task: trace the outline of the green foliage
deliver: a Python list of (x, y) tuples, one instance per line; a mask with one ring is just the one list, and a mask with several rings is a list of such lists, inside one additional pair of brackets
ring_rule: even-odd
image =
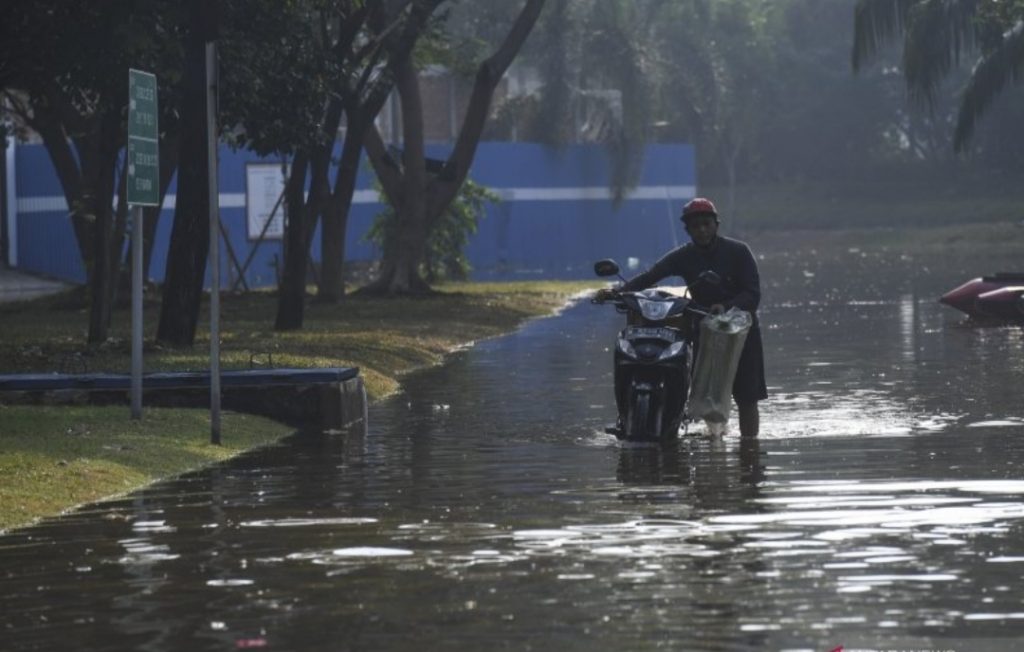
[[(651, 49), (646, 39), (658, 2), (628, 0), (561, 0), (549, 3), (523, 53), (523, 60), (540, 72), (542, 88), (538, 94), (510, 98), (496, 106), (496, 123), (489, 126), (490, 136), (524, 138), (558, 146), (571, 142), (599, 143), (607, 146), (611, 161), (611, 187), (618, 201), (637, 181), (644, 146), (649, 139), (651, 118)], [(508, 24), (520, 4), (490, 0), (485, 2), (459, 3), (445, 26), (452, 51), (464, 60), (481, 60), (487, 40), (499, 40), (501, 27)]]
[(71, 139), (87, 137), (96, 131), (95, 121), (105, 112), (120, 113), (122, 121), (127, 119), (127, 71), (128, 67), (157, 72), (159, 87), (160, 125), (163, 130), (177, 122), (176, 85), (181, 76), (182, 52), (180, 40), (185, 10), (179, 4), (146, 0), (133, 3), (90, 3), (18, 2), (18, 9), (5, 13), (0, 25), (0, 92), (10, 91), (9, 105), (0, 102), (0, 113), (10, 111), (23, 121), (41, 120), (44, 112), (56, 114)]
[[(523, 52), (522, 62), (537, 72), (542, 87), (534, 94), (499, 102), (489, 137), (534, 140), (557, 146), (571, 142), (605, 142), (616, 161), (617, 183), (629, 189), (629, 156), (647, 142), (690, 142), (697, 147), (698, 177), (702, 183), (724, 184), (729, 167), (742, 179), (763, 182), (888, 177), (896, 170), (944, 169), (954, 165), (950, 124), (957, 121), (960, 88), (969, 79), (967, 68), (953, 66), (935, 89), (925, 112), (908, 103), (903, 76), (907, 63), (888, 44), (903, 34), (916, 4), (928, 4), (934, 17), (957, 21), (935, 43), (959, 44), (963, 57), (975, 43), (981, 53), (1013, 53), (1012, 29), (1024, 15), (1024, 0), (981, 2), (966, 0), (695, 0), (661, 1), (565, 0), (551, 3)], [(988, 157), (1008, 158), (1003, 144), (1008, 136), (1024, 132), (1017, 113), (1002, 109), (991, 116), (992, 125), (978, 136), (974, 162), (987, 165)], [(851, 14), (858, 5), (872, 6), (870, 29), (862, 30), (865, 50), (859, 54), (857, 76), (850, 75)], [(459, 6), (485, 17), (504, 10), (501, 0), (481, 0)], [(621, 130), (609, 128), (617, 124), (606, 100), (617, 94), (622, 98)], [(924, 73), (943, 60), (937, 51), (918, 60)], [(1001, 73), (1014, 69), (994, 56), (989, 66)], [(964, 8), (976, 6), (975, 23), (964, 20)], [(970, 38), (960, 28), (974, 29), (978, 32)]]
[(969, 75), (961, 97), (953, 145), (959, 151), (964, 149), (973, 135), (976, 123), (1009, 82), (1018, 80), (1024, 67), (1024, 1), (983, 2), (975, 0), (857, 0), (854, 24), (853, 63), (855, 71), (876, 54), (884, 42), (903, 39), (903, 72), (908, 92), (917, 103), (932, 108), (945, 80), (957, 71), (963, 58), (972, 52), (981, 51)]
[(421, 40), (417, 50), (417, 63), (419, 68), (426, 64), (442, 64), (464, 78), (471, 78), (482, 61), (490, 55), (495, 43), (499, 43), (504, 38), (508, 25), (512, 24), (521, 8), (522, 2), (496, 1), (456, 0), (447, 4), (445, 10), (438, 15), (427, 38)]
[(344, 72), (345, 58), (332, 52), (333, 41), (337, 35), (347, 2), (332, 0), (295, 0), (283, 3), (275, 0), (224, 3), (220, 45), (221, 69), (231, 74), (222, 74), (220, 115), (224, 124), (231, 126), (224, 134), (229, 143), (237, 147), (246, 147), (262, 155), (287, 154), (330, 141), (334, 135), (325, 132), (324, 117), (325, 98), (335, 89)]
[[(464, 280), (468, 278), (471, 267), (464, 251), (469, 239), (478, 230), (478, 222), (485, 214), (485, 204), (500, 202), (500, 197), (488, 188), (467, 179), (462, 186), (456, 198), (431, 227), (426, 242), (426, 249), (422, 272), (427, 282), (432, 284), (442, 280)], [(398, 224), (397, 214), (392, 206), (388, 206), (376, 216), (364, 239), (384, 249), (394, 242)], [(381, 196), (386, 198), (386, 194), (381, 192)]]
[(985, 2), (979, 3), (975, 19), (978, 44), (983, 54), (989, 54), (1000, 47), (1007, 32), (1014, 28), (1020, 21), (1024, 20), (1024, 0), (1001, 0), (1003, 1)]

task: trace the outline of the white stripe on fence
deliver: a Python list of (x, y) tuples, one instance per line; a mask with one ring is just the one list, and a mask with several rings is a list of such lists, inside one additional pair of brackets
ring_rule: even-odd
[[(498, 196), (507, 201), (610, 201), (613, 196), (611, 189), (604, 187), (557, 187), (553, 188), (491, 188)], [(636, 188), (626, 194), (626, 200), (682, 200), (692, 198), (697, 190), (694, 185), (676, 185), (674, 186), (644, 186)], [(45, 196), (41, 197), (21, 197), (17, 199), (17, 213), (22, 214), (67, 211), (67, 205), (63, 196)], [(244, 193), (220, 193), (220, 208), (244, 208), (246, 204), (246, 197)], [(381, 203), (376, 190), (357, 190), (353, 198), (353, 204), (370, 204)], [(176, 196), (168, 193), (163, 204), (163, 209), (174, 209)]]

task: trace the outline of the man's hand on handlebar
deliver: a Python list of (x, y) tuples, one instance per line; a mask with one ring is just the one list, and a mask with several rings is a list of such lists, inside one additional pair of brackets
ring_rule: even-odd
[(593, 301), (596, 303), (601, 303), (618, 298), (619, 294), (619, 290), (615, 288), (601, 288), (596, 291), (593, 297)]

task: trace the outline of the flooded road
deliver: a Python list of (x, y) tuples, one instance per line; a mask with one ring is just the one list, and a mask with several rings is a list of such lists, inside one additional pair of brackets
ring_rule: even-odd
[(934, 297), (966, 277), (953, 265), (922, 278), (922, 261), (875, 259), (850, 251), (809, 268), (804, 255), (765, 261), (764, 329), (771, 400), (763, 406), (761, 439), (753, 445), (691, 433), (668, 448), (622, 446), (601, 431), (613, 417), (609, 345), (619, 324), (612, 309), (580, 303), (556, 318), (534, 321), (515, 334), (456, 353), (446, 366), (410, 375), (401, 394), (372, 408), (370, 431), (323, 438), (302, 435), (224, 465), (0, 537), (0, 649), (153, 650), (596, 650), (1011, 650), (1024, 635), (1024, 329), (967, 327)]

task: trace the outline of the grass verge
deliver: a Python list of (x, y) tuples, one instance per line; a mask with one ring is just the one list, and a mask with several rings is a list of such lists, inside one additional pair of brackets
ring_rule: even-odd
[(222, 447), (209, 444), (208, 412), (202, 410), (149, 408), (143, 421), (129, 421), (123, 407), (65, 406), (0, 406), (0, 420), (3, 424), (0, 472), (0, 530), (27, 524), (44, 515), (56, 514), (76, 505), (126, 493), (157, 480), (222, 460), (247, 450), (276, 441), (290, 431), (270, 419), (228, 412), (223, 413), (222, 429), (226, 434)]
[[(473, 342), (509, 332), (528, 319), (550, 314), (563, 306), (572, 295), (600, 283), (567, 282), (451, 283), (428, 297), (386, 299), (354, 296), (336, 305), (311, 303), (306, 310), (304, 330), (280, 333), (272, 331), (277, 296), (266, 291), (225, 297), (222, 303), (222, 369), (249, 368), (250, 364), (284, 367), (359, 367), (371, 401), (395, 392), (403, 375), (416, 369), (440, 363), (448, 352)], [(200, 410), (147, 408), (142, 423), (130, 422), (126, 407), (0, 406), (0, 530), (18, 526), (82, 503), (131, 491), (158, 479), (173, 476), (280, 438), (289, 431), (275, 422), (246, 415), (225, 414), (223, 447), (209, 446), (207, 412)], [(88, 312), (74, 292), (0, 307), (0, 368), (6, 373), (77, 371), (126, 373), (130, 366), (129, 316), (126, 309), (114, 311), (110, 340), (100, 346), (84, 346)], [(203, 313), (194, 347), (167, 348), (152, 342), (159, 310), (156, 300), (148, 300), (145, 311), (145, 370), (150, 371), (208, 369), (208, 317)]]

